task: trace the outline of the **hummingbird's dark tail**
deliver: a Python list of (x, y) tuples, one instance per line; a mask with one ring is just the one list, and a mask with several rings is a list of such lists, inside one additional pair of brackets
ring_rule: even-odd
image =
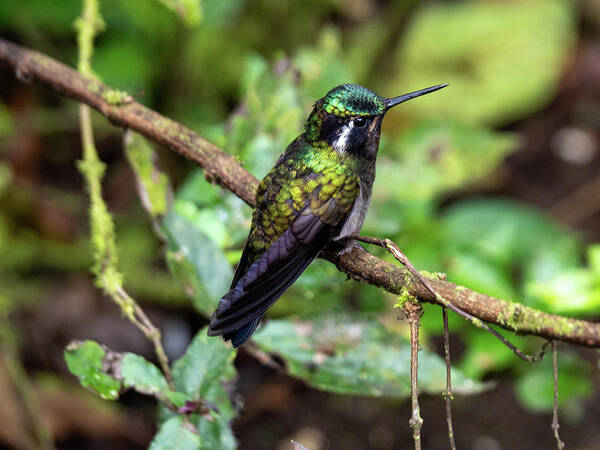
[(287, 230), (240, 276), (227, 294), (222, 297), (216, 310), (211, 319), (208, 331), (209, 336), (222, 335), (225, 340), (231, 340), (234, 347), (238, 347), (247, 341), (256, 329), (266, 311), (289, 287), (315, 258), (327, 243), (328, 227), (314, 215), (305, 215), (297, 219), (291, 227)]
[(231, 340), (233, 347), (236, 348), (244, 344), (251, 336), (255, 331), (259, 324), (263, 316), (260, 316), (250, 322), (241, 328), (233, 332), (222, 335), (224, 340)]

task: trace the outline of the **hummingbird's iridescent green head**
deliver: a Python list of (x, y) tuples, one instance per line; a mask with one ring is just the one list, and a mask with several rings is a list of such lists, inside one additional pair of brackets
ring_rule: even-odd
[(429, 93), (442, 88), (448, 85), (440, 85), (392, 98), (381, 97), (364, 87), (356, 84), (344, 84), (334, 88), (316, 102), (310, 115), (305, 124), (305, 134), (308, 141), (316, 145), (324, 145), (342, 154), (367, 155), (377, 152), (382, 120), (386, 112), (392, 107), (412, 98)]

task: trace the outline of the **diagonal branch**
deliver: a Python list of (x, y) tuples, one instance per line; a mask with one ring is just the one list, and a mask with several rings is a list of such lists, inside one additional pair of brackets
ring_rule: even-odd
[[(36, 81), (56, 92), (84, 103), (99, 111), (115, 125), (133, 129), (151, 140), (157, 142), (195, 162), (204, 169), (207, 179), (231, 191), (252, 207), (255, 202), (255, 193), (258, 182), (256, 178), (242, 167), (234, 156), (227, 154), (186, 127), (155, 112), (134, 101), (129, 96), (108, 87), (96, 80), (84, 77), (71, 68), (43, 54), (29, 50), (0, 38), (0, 64), (12, 69), (20, 80), (26, 82)], [(490, 297), (429, 275), (427, 281), (434, 291), (457, 307), (483, 321), (496, 324), (510, 331), (587, 346), (600, 347), (600, 324), (548, 314), (522, 305)], [(360, 248), (356, 248), (340, 257), (332, 249), (323, 256), (355, 280), (380, 287), (393, 294), (400, 295), (407, 292), (423, 301), (440, 304), (433, 294), (413, 277), (409, 271), (377, 258)]]

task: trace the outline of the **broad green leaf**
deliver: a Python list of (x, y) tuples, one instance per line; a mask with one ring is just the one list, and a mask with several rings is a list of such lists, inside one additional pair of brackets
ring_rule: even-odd
[(458, 250), (456, 251), (448, 251), (445, 263), (444, 270), (453, 282), (461, 286), (466, 286), (475, 291), (484, 293), (491, 296), (511, 301), (515, 301), (519, 299), (514, 284), (510, 267), (506, 267), (475, 252), (463, 251)]
[[(262, 350), (280, 355), (284, 359), (289, 373), (304, 380), (316, 388), (342, 394), (395, 397), (410, 397), (410, 344), (406, 338), (387, 329), (376, 321), (370, 322), (336, 318), (294, 323), (283, 320), (272, 320), (252, 337)], [(421, 392), (438, 394), (445, 389), (445, 364), (441, 358), (424, 348), (419, 354), (419, 380)], [(453, 369), (453, 389), (458, 393), (468, 394), (480, 392), (485, 388), (483, 384), (467, 378), (460, 371)]]
[(157, 367), (138, 355), (131, 353), (126, 353), (121, 360), (121, 375), (124, 386), (129, 387), (134, 387), (139, 392), (151, 395), (161, 394), (168, 390), (168, 384), (163, 374)]
[(171, 402), (177, 407), (179, 408), (185, 406), (185, 404), (189, 401), (190, 397), (186, 394), (181, 392), (175, 391), (166, 391), (164, 393), (167, 399)]
[[(198, 333), (183, 356), (173, 364), (173, 375), (175, 384), (178, 390), (184, 392), (194, 400), (201, 400), (217, 406), (218, 412), (210, 411), (211, 420), (197, 414), (191, 414), (189, 418), (196, 428), (201, 439), (201, 449), (220, 449), (227, 450), (236, 448), (236, 443), (229, 424), (234, 417), (235, 413), (228, 394), (222, 384), (232, 379), (236, 373), (232, 363), (236, 352), (220, 338), (208, 337), (206, 333), (207, 329), (203, 328)], [(161, 412), (163, 418), (169, 417), (173, 414), (164, 408)]]
[(588, 257), (589, 267), (577, 267), (564, 270), (551, 279), (540, 281), (535, 280), (527, 284), (526, 289), (527, 294), (537, 299), (553, 312), (560, 313), (597, 314), (600, 308), (600, 266), (599, 262), (600, 250), (600, 245), (593, 245), (588, 248)]
[[(190, 420), (194, 423), (198, 432), (201, 437), (201, 449), (209, 449), (234, 450), (237, 446), (236, 440), (231, 428), (230, 423), (235, 415), (233, 410), (230, 406), (227, 411), (219, 410), (219, 414), (212, 410), (210, 413), (211, 420), (207, 420), (206, 417), (195, 414), (190, 416)], [(224, 398), (226, 397), (228, 402), (229, 396), (222, 387), (217, 387)], [(208, 394), (212, 397), (214, 395)], [(223, 405), (222, 401), (220, 404)]]
[(441, 117), (458, 119), (469, 123), (488, 124), (503, 124), (522, 117), (548, 103), (555, 93), (570, 49), (575, 42), (575, 24), (572, 2), (565, 0), (522, 0), (518, 1), (468, 1), (456, 3), (432, 3), (423, 8), (411, 21), (396, 57), (396, 67), (400, 77), (394, 76), (394, 95), (441, 83), (450, 83), (449, 87), (440, 92), (403, 105), (402, 110), (393, 113), (423, 117)]
[(172, 271), (185, 283), (186, 291), (193, 295), (195, 307), (204, 314), (211, 315), (222, 295), (227, 292), (230, 283), (233, 276), (233, 271), (223, 252), (216, 246), (212, 239), (192, 223), (174, 212), (170, 212), (164, 220), (164, 227), (169, 240), (170, 252), (168, 256), (168, 261)]
[(70, 371), (78, 377), (82, 385), (91, 389), (104, 398), (111, 399), (117, 399), (121, 391), (131, 388), (142, 394), (152, 396), (162, 401), (167, 399), (180, 408), (192, 397), (185, 393), (169, 390), (168, 384), (163, 374), (157, 367), (138, 355), (131, 353), (121, 353), (106, 349), (92, 341), (79, 342), (74, 340), (65, 351), (65, 358)]
[(73, 343), (66, 348), (65, 353), (65, 358), (69, 371), (78, 377), (82, 386), (90, 389), (95, 392), (103, 398), (113, 400), (118, 398), (121, 385), (120, 381), (104, 372), (103, 367), (106, 350), (101, 347), (98, 343), (89, 340), (82, 343)]
[[(574, 265), (580, 260), (580, 247), (576, 238), (569, 232), (539, 210), (508, 199), (497, 198), (468, 200), (457, 203), (446, 210), (443, 219), (443, 224), (447, 234), (446, 238), (454, 249), (469, 249), (500, 263), (510, 263), (520, 259), (530, 259), (541, 258), (539, 271), (533, 271), (538, 276), (548, 278), (553, 277), (563, 264)], [(552, 257), (559, 260), (555, 262), (546, 261)]]
[(205, 447), (201, 447), (201, 435), (194, 430), (192, 425), (186, 422), (183, 416), (179, 415), (170, 418), (162, 424), (158, 432), (154, 438), (149, 448), (151, 450), (198, 450)]
[(232, 363), (235, 353), (222, 339), (207, 337), (207, 329), (203, 328), (197, 334), (182, 357), (173, 364), (173, 375), (176, 388), (196, 399), (204, 398), (214, 384), (224, 377), (229, 377), (232, 372)]
[(175, 212), (191, 222), (206, 234), (210, 236), (219, 248), (223, 249), (242, 245), (247, 237), (250, 224), (251, 210), (241, 199), (217, 186), (207, 183), (204, 172), (196, 169), (186, 180), (178, 190), (173, 208)]

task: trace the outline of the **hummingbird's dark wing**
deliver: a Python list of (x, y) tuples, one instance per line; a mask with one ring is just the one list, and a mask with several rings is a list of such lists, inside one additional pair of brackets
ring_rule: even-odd
[(255, 330), (265, 312), (300, 275), (325, 246), (343, 223), (359, 193), (359, 181), (355, 175), (340, 169), (339, 165), (323, 165), (321, 173), (306, 169), (305, 173), (286, 166), (286, 161), (281, 161), (261, 183), (257, 196), (257, 205), (253, 217), (252, 228), (230, 290), (221, 300), (211, 319), (208, 335), (222, 335), (236, 347), (243, 344)]

